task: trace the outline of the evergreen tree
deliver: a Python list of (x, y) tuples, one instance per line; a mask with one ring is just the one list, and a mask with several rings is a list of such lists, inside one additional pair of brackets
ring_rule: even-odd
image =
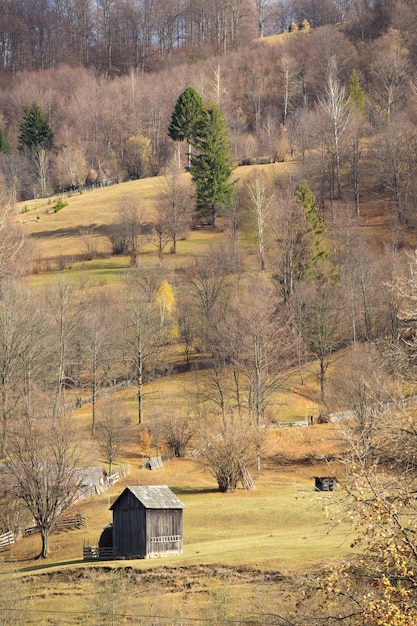
[(7, 153), (11, 152), (11, 146), (6, 137), (4, 130), (0, 127), (0, 152)]
[(182, 141), (187, 140), (188, 144), (188, 166), (190, 166), (191, 154), (191, 147), (194, 137), (201, 132), (201, 126), (204, 120), (207, 116), (207, 111), (201, 96), (193, 87), (187, 87), (178, 99), (173, 110), (170, 124), (168, 128), (168, 134), (171, 139), (175, 141)]
[(306, 181), (301, 181), (297, 187), (296, 192), (296, 196), (297, 200), (304, 208), (307, 224), (307, 229), (305, 234), (311, 238), (312, 246), (312, 253), (310, 258), (306, 267), (307, 272), (311, 271), (316, 268), (318, 263), (325, 260), (330, 256), (326, 249), (324, 237), (325, 229), (323, 220), (319, 208), (316, 203), (314, 194)]
[(355, 106), (357, 110), (360, 115), (364, 115), (366, 108), (366, 100), (365, 95), (363, 90), (357, 73), (355, 69), (353, 69), (350, 75), (348, 83), (348, 94), (350, 99)]
[(190, 170), (196, 190), (197, 210), (197, 218), (206, 217), (211, 215), (212, 228), (216, 227), (217, 208), (226, 206), (232, 200), (234, 184), (229, 181), (234, 168), (231, 163), (231, 151), (227, 126), (219, 105), (214, 105), (208, 111), (204, 122), (199, 129), (197, 136), (193, 138), (193, 144), (197, 150), (197, 154), (192, 157)]
[(21, 151), (25, 148), (51, 150), (54, 143), (54, 135), (39, 104), (35, 103), (26, 107), (23, 113), (22, 119), (20, 123), (19, 148)]

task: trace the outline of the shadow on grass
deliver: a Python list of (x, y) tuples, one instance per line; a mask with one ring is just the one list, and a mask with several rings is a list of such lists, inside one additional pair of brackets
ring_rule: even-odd
[(219, 493), (219, 488), (210, 488), (204, 487), (198, 488), (192, 487), (188, 487), (180, 486), (182, 487), (175, 486), (171, 486), (172, 490), (174, 491), (176, 495), (201, 495), (213, 493)]
[(31, 572), (51, 569), (51, 568), (67, 566), (72, 565), (79, 565), (87, 563), (82, 558), (70, 560), (53, 562), (42, 562), (35, 558), (32, 564), (26, 567), (21, 568), (19, 571), (24, 572)]

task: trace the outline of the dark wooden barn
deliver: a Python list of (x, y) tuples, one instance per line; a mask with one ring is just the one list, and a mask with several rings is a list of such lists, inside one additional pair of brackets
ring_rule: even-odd
[(110, 508), (113, 513), (113, 558), (141, 558), (177, 554), (181, 554), (183, 550), (183, 510), (185, 506), (167, 486), (130, 486), (125, 489)]
[(315, 483), (315, 491), (333, 491), (337, 489), (338, 480), (334, 477), (314, 477)]

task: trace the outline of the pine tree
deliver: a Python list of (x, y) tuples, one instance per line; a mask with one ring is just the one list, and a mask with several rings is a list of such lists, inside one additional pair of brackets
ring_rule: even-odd
[(305, 234), (310, 236), (312, 241), (312, 254), (306, 271), (311, 271), (319, 262), (327, 259), (329, 254), (326, 249), (324, 237), (325, 229), (323, 220), (318, 207), (315, 201), (315, 196), (306, 181), (301, 181), (297, 187), (296, 192), (296, 196), (297, 200), (304, 208), (307, 224), (307, 230)]
[(226, 206), (232, 200), (234, 184), (229, 181), (234, 168), (231, 162), (231, 151), (228, 131), (222, 111), (218, 105), (214, 105), (209, 109), (204, 123), (199, 130), (198, 134), (192, 141), (197, 150), (197, 154), (192, 157), (190, 170), (196, 190), (197, 208), (197, 218), (211, 216), (212, 228), (216, 227), (217, 208)]
[(54, 135), (39, 104), (35, 103), (25, 108), (20, 124), (19, 149), (22, 150), (26, 148), (33, 149), (37, 149), (52, 150), (54, 143)]
[(4, 130), (0, 127), (0, 152), (7, 153), (11, 152), (11, 146), (6, 137)]
[(366, 100), (365, 95), (363, 90), (357, 73), (355, 69), (353, 69), (350, 75), (348, 83), (348, 94), (350, 99), (355, 106), (357, 110), (360, 115), (364, 115), (366, 108)]
[(172, 115), (171, 122), (168, 128), (168, 134), (171, 139), (175, 141), (182, 141), (187, 140), (188, 144), (188, 166), (190, 166), (191, 156), (191, 147), (194, 137), (201, 132), (201, 126), (203, 121), (207, 116), (207, 111), (201, 96), (193, 87), (187, 87), (179, 97), (175, 105)]

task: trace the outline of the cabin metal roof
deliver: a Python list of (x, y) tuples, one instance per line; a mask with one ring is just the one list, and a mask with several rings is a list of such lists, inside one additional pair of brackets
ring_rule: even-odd
[(181, 502), (168, 486), (164, 485), (160, 486), (128, 486), (117, 499), (109, 509), (113, 510), (119, 499), (122, 497), (126, 490), (129, 490), (141, 503), (146, 509), (184, 509), (185, 505)]

